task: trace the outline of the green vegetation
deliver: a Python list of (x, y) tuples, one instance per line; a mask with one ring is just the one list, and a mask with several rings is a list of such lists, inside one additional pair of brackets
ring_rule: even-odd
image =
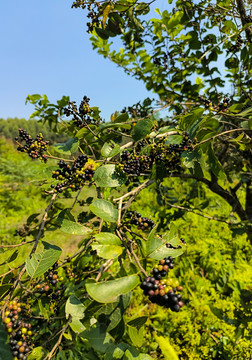
[(20, 128), (26, 129), (33, 138), (38, 134), (42, 132), (46, 139), (52, 144), (56, 142), (66, 141), (68, 138), (67, 134), (62, 133), (60, 134), (55, 133), (51, 128), (48, 123), (39, 122), (34, 119), (29, 119), (29, 120), (14, 118), (9, 118), (5, 120), (0, 118), (0, 132), (1, 136), (5, 137), (5, 138), (14, 140), (17, 135), (19, 127)]
[[(34, 116), (59, 135), (63, 132), (67, 139), (48, 144), (45, 133), (38, 135), (37, 123), (29, 123), (36, 131), (30, 135), (27, 128), (14, 133), (17, 152), (11, 140), (1, 139), (0, 148), (1, 253), (0, 292), (2, 324), (0, 330), (0, 345), (6, 360), (46, 360), (87, 359), (91, 360), (206, 359), (250, 359), (252, 346), (251, 258), (252, 228), (252, 122), (251, 80), (252, 22), (247, 2), (218, 1), (214, 6), (203, 0), (196, 4), (189, 1), (169, 1), (169, 7), (154, 19), (146, 20), (150, 4), (128, 0), (99, 3), (92, 1), (74, 1), (73, 6), (89, 10), (88, 28), (94, 48), (137, 78), (144, 81), (148, 89), (153, 90), (160, 98), (159, 109), (155, 109), (149, 99), (114, 113), (106, 124), (99, 118), (99, 107), (91, 107), (89, 98), (85, 95), (79, 105), (65, 97), (53, 104), (43, 95), (28, 95), (27, 100), (35, 106)], [(109, 42), (116, 36), (122, 40), (123, 49), (117, 52)], [(232, 91), (226, 94), (221, 89), (228, 80), (233, 83)], [(224, 74), (214, 64), (223, 60)], [(156, 116), (156, 111), (168, 110), (165, 117)]]

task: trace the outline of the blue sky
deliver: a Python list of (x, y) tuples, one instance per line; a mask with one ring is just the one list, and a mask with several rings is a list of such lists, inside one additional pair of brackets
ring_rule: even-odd
[(46, 0), (42, 1), (26, 0), (12, 0), (10, 1), (0, 1), (0, 46), (1, 50), (0, 63), (0, 118), (17, 117), (24, 117), (28, 119), (34, 108), (31, 104), (25, 105), (25, 99), (28, 94), (47, 94), (48, 98), (53, 102), (65, 95), (69, 95), (71, 100), (80, 101), (85, 94), (91, 98), (90, 105), (100, 107), (102, 117), (108, 120), (111, 113), (116, 110), (120, 110), (126, 105), (131, 105), (149, 96), (153, 98), (153, 94), (147, 91), (143, 83), (127, 75), (113, 63), (99, 55), (93, 50), (86, 31), (87, 18), (81, 9), (71, 9), (72, 0)]

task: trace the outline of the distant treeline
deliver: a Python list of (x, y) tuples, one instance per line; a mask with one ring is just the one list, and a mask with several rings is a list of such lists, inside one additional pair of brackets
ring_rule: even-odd
[(21, 128), (27, 130), (32, 137), (36, 137), (37, 134), (42, 133), (45, 139), (49, 140), (50, 144), (57, 142), (62, 142), (66, 141), (69, 137), (64, 134), (56, 134), (50, 129), (49, 125), (39, 122), (33, 119), (26, 120), (26, 119), (13, 118), (9, 118), (5, 120), (0, 117), (0, 136), (4, 136), (6, 138), (14, 140), (15, 137), (18, 136), (18, 129)]

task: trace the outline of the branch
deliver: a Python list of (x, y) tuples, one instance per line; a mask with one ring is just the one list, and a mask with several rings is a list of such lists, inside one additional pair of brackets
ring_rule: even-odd
[(11, 269), (5, 273), (0, 275), (0, 278), (4, 277), (15, 270), (16, 270), (24, 266), (24, 263), (22, 263), (22, 264), (16, 267)]
[(207, 53), (209, 53), (217, 47), (222, 43), (226, 41), (230, 38), (238, 34), (237, 33), (236, 31), (234, 34), (227, 36), (218, 43), (213, 46), (213, 47), (208, 50), (201, 56), (199, 60), (201, 60), (209, 54)]
[(121, 235), (120, 231), (118, 230), (116, 230), (116, 233), (118, 237), (119, 237), (121, 241), (124, 246), (130, 261), (131, 263), (132, 261), (131, 254), (128, 248), (127, 244)]
[(31, 240), (33, 241), (23, 242), (18, 244), (8, 245), (0, 245), (0, 248), (14, 248), (25, 245), (29, 244), (34, 242), (36, 240)]
[(238, 131), (243, 131), (244, 133), (245, 129), (241, 128), (237, 128), (239, 129), (234, 129), (228, 130), (219, 134), (213, 136), (200, 142), (193, 146), (194, 149), (200, 145), (208, 141), (214, 140), (213, 139), (224, 135), (230, 133)]
[(58, 341), (56, 343), (49, 354), (46, 356), (44, 360), (50, 360), (59, 346), (62, 340), (62, 338), (66, 330), (69, 325), (69, 324), (72, 320), (72, 316), (70, 314), (67, 322), (61, 331), (60, 334)]
[(137, 196), (139, 192), (150, 185), (156, 181), (154, 180), (149, 180), (151, 179), (147, 180), (136, 188), (120, 197), (112, 200), (114, 201), (114, 202), (122, 200), (130, 196), (130, 195)]
[[(241, 21), (243, 27), (247, 24), (246, 17), (246, 12), (244, 4), (245, 3), (241, 0), (236, 0), (238, 12), (239, 12)], [(250, 26), (246, 28), (245, 31), (248, 42), (252, 43), (252, 30), (251, 26)]]
[(188, 174), (187, 174), (174, 173), (169, 176), (174, 177), (176, 177), (190, 179), (194, 179), (201, 182), (205, 183), (211, 191), (217, 194), (223, 198), (232, 208), (238, 215), (242, 221), (247, 220), (247, 216), (246, 213), (243, 208), (236, 195), (230, 193), (226, 190), (221, 187), (212, 177), (211, 181), (204, 178), (199, 178), (195, 176)]
[(145, 276), (146, 277), (148, 277), (148, 275), (144, 268), (142, 266), (139, 260), (132, 247), (132, 242), (123, 232), (121, 235), (126, 238), (128, 242), (130, 247), (130, 251), (134, 258), (136, 263), (140, 270)]
[(223, 220), (219, 218), (213, 216), (213, 217), (205, 215), (201, 213), (196, 212), (192, 209), (183, 207), (183, 206), (174, 205), (168, 202), (165, 203), (171, 207), (179, 209), (196, 214), (197, 215), (201, 216), (210, 220), (213, 220), (226, 223), (226, 224), (230, 225), (235, 224), (229, 221)]
[[(155, 180), (154, 180), (148, 179), (150, 180), (147, 180), (136, 188), (129, 192), (125, 194), (119, 198), (113, 200), (114, 202), (119, 201), (118, 210), (118, 217), (117, 226), (120, 227), (121, 223), (121, 219), (123, 219), (125, 215), (127, 210), (130, 206), (133, 201), (140, 192), (141, 191), (149, 186), (155, 182)], [(122, 205), (123, 199), (124, 199), (130, 196), (131, 194), (131, 197), (123, 208), (122, 210)], [(125, 211), (123, 216), (121, 216), (121, 213), (123, 209)]]
[(85, 246), (85, 247), (80, 249), (74, 254), (70, 257), (69, 257), (60, 264), (59, 263), (58, 267), (61, 267), (72, 260), (74, 258), (80, 254), (88, 248), (93, 241), (93, 239), (90, 239)]
[(35, 243), (30, 253), (30, 258), (32, 254), (35, 253), (36, 249), (38, 245), (38, 243), (43, 231), (49, 211), (51, 208), (57, 196), (57, 193), (54, 193), (48, 206), (45, 211), (45, 213), (42, 220), (39, 230), (37, 237), (36, 235)]
[(107, 270), (113, 263), (113, 259), (108, 259), (110, 260), (107, 260), (104, 264), (100, 266), (99, 271), (95, 280), (97, 281), (95, 282), (98, 282), (103, 272), (107, 271)]

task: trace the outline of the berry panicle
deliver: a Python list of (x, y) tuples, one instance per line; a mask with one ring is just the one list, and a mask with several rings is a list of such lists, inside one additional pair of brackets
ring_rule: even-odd
[(87, 155), (82, 154), (78, 156), (78, 157), (71, 166), (64, 161), (65, 160), (60, 160), (58, 163), (59, 168), (52, 172), (52, 178), (61, 181), (55, 185), (51, 185), (55, 192), (61, 193), (65, 188), (69, 188), (73, 191), (77, 191), (84, 185), (86, 181), (91, 181), (92, 178), (97, 167), (97, 164), (93, 160), (88, 158)]
[(173, 312), (178, 312), (183, 305), (182, 298), (181, 294), (182, 288), (179, 284), (178, 280), (171, 278), (165, 279), (161, 279), (167, 275), (169, 270), (174, 268), (174, 263), (173, 258), (170, 256), (159, 261), (158, 265), (155, 266), (151, 271), (151, 276), (145, 278), (141, 283), (140, 287), (144, 292), (145, 295), (149, 296), (150, 301), (166, 308), (170, 308)]
[(144, 230), (149, 230), (149, 228), (153, 229), (155, 225), (154, 221), (146, 217), (141, 217), (143, 216), (139, 213), (135, 211), (129, 211), (131, 212), (127, 212), (125, 217), (126, 219), (125, 224), (136, 225), (139, 229)]
[[(145, 139), (138, 142), (134, 150), (126, 150), (122, 152), (121, 157), (121, 163), (116, 167), (119, 173), (122, 171), (127, 174), (132, 176), (136, 176), (145, 175), (150, 172), (154, 164), (160, 165), (166, 170), (167, 174), (180, 170), (181, 156), (182, 152), (187, 151), (193, 151), (194, 140), (191, 140), (186, 132), (183, 133), (183, 138), (180, 144), (166, 144), (166, 138), (158, 139), (157, 142), (150, 144), (149, 139)], [(148, 151), (144, 152), (147, 145), (148, 145)]]
[(47, 156), (43, 153), (47, 151), (47, 150), (49, 142), (44, 140), (43, 136), (41, 133), (37, 135), (35, 139), (32, 138), (26, 130), (20, 129), (19, 130), (19, 137), (16, 137), (15, 140), (18, 145), (17, 149), (18, 151), (28, 153), (29, 156), (34, 159), (39, 159), (44, 162), (46, 163), (47, 161)]
[(31, 337), (33, 333), (31, 329), (31, 324), (25, 321), (22, 317), (23, 310), (22, 305), (18, 299), (10, 301), (5, 311), (3, 320), (6, 330), (9, 334), (9, 343), (10, 347), (14, 360), (20, 359), (27, 360), (28, 354), (32, 348), (32, 344)]
[(64, 113), (67, 117), (72, 116), (73, 118), (72, 122), (78, 129), (78, 130), (90, 124), (98, 124), (100, 120), (96, 120), (92, 117), (93, 113), (93, 111), (91, 107), (90, 109), (89, 103), (90, 99), (86, 96), (84, 96), (78, 108), (75, 101), (69, 102), (67, 107), (63, 108)]

